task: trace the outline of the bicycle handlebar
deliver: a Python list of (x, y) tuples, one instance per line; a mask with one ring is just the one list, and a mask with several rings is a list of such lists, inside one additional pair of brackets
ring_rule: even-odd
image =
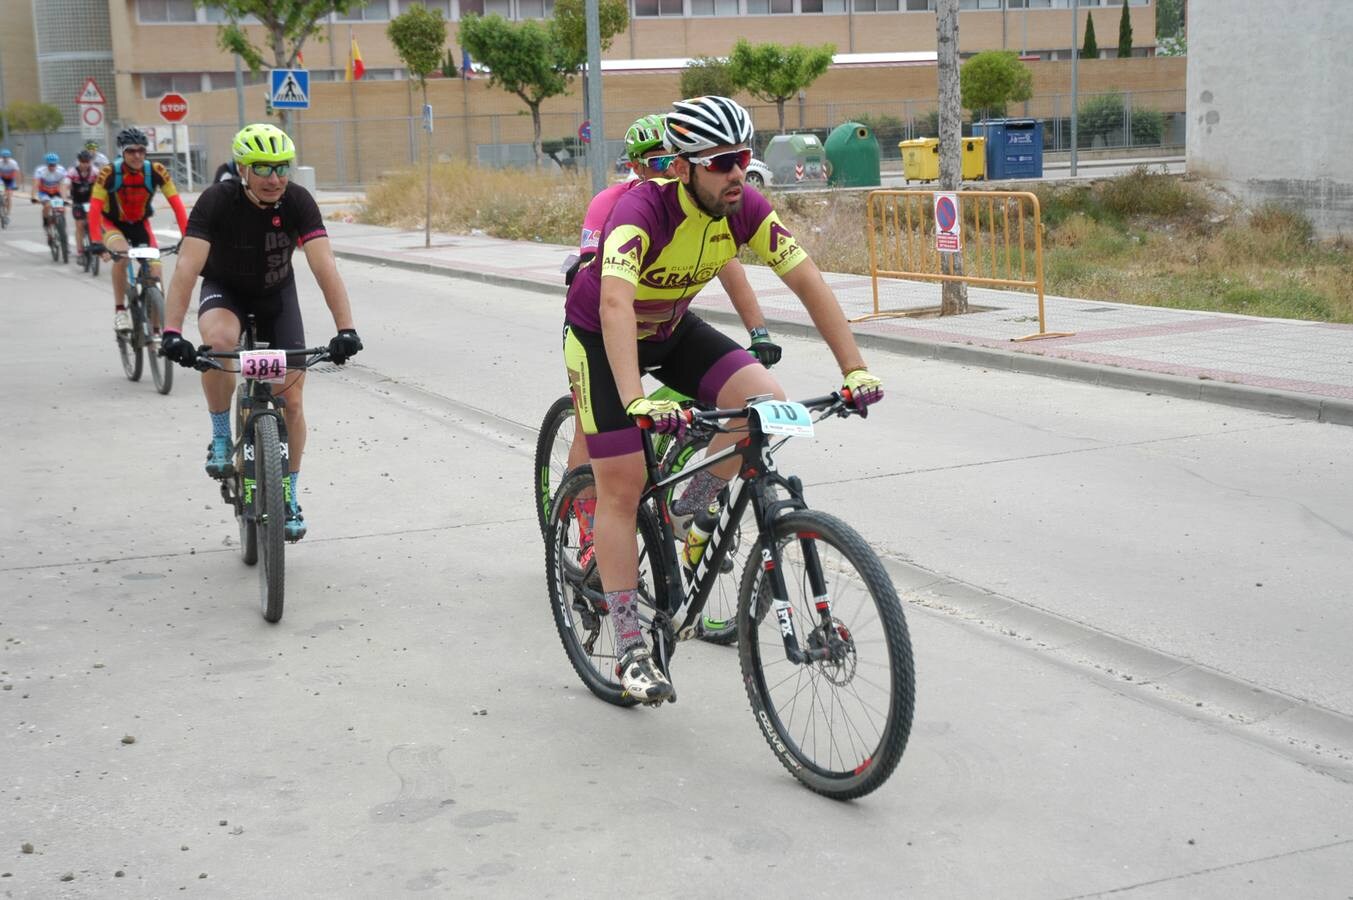
[[(131, 258), (129, 253), (124, 251), (116, 251), (108, 248), (101, 243), (90, 242), (99, 249), (90, 248), (93, 253), (107, 253), (112, 260), (127, 259)], [(164, 248), (151, 248), (159, 250), (160, 257), (172, 255), (179, 251), (179, 247), (176, 243), (176, 246)]]
[[(269, 349), (282, 349), (289, 358), (294, 355), (303, 355), (308, 358), (299, 365), (287, 364), (287, 370), (304, 370), (318, 364), (329, 360), (329, 346), (296, 349), (274, 348)], [(216, 370), (229, 371), (217, 360), (226, 359), (239, 359), (241, 351), (213, 351), (199, 347), (195, 368), (200, 371)]]
[[(805, 400), (797, 401), (813, 412), (823, 412), (824, 416), (835, 415), (845, 417), (864, 414), (853, 406), (851, 392), (847, 387), (830, 394)], [(705, 427), (713, 431), (726, 431), (719, 423), (723, 420), (748, 417), (751, 406), (739, 408), (703, 410), (695, 409), (683, 409), (679, 414), (689, 427)], [(653, 420), (646, 416), (636, 416), (633, 421), (641, 430), (650, 430), (653, 426)]]

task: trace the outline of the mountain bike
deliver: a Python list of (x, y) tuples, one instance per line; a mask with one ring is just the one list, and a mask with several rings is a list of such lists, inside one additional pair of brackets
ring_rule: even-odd
[[(99, 271), (101, 255), (91, 252), (90, 247), (91, 240), (86, 226), (83, 248), (77, 254), (77, 262), (83, 271), (89, 272), (93, 276), (97, 276)], [(82, 203), (81, 206), (85, 214), (86, 223), (91, 203)]]
[[(688, 411), (689, 425), (707, 440), (720, 431), (746, 433), (738, 443), (676, 473), (663, 476), (649, 431), (642, 433), (649, 482), (638, 508), (639, 580), (637, 596), (655, 662), (672, 679), (671, 658), (678, 642), (701, 636), (702, 610), (730, 548), (733, 526), (750, 507), (754, 545), (741, 576), (736, 625), (740, 667), (753, 715), (774, 755), (804, 786), (835, 799), (854, 799), (875, 790), (887, 780), (905, 752), (914, 710), (914, 662), (905, 617), (895, 590), (876, 554), (854, 529), (838, 518), (808, 508), (799, 478), (779, 473), (773, 456), (790, 436), (810, 436), (821, 419), (854, 414), (847, 391), (800, 402), (755, 398), (744, 409)], [(639, 703), (617, 682), (615, 636), (603, 593), (587, 580), (577, 562), (582, 542), (576, 501), (595, 491), (591, 466), (581, 466), (565, 476), (552, 501), (546, 550), (547, 579), (554, 622), (571, 665), (588, 688), (602, 700), (625, 707)], [(672, 486), (731, 456), (741, 462), (703, 554), (693, 568), (684, 570), (676, 550), (668, 499)], [(743, 418), (747, 424), (735, 428), (722, 423)]]
[[(563, 395), (550, 406), (541, 424), (534, 459), (536, 506), (542, 535), (548, 540), (550, 506), (554, 493), (567, 471), (568, 454), (576, 432), (576, 416), (571, 395)], [(701, 638), (707, 642), (728, 645), (736, 639), (736, 601), (738, 589), (737, 573), (744, 562), (749, 543), (741, 541), (741, 527), (735, 531), (735, 544), (720, 568), (720, 574), (730, 576), (719, 581), (706, 604)], [(689, 429), (680, 441), (669, 435), (653, 436), (653, 447), (663, 475), (674, 474), (702, 457), (709, 438)], [(699, 407), (697, 401), (661, 384), (648, 398), (674, 400), (689, 408)], [(685, 540), (685, 527), (674, 528), (677, 541)], [(669, 505), (677, 498), (669, 487), (667, 501)], [(739, 524), (750, 526), (750, 520)]]
[[(295, 350), (276, 350), (257, 340), (255, 317), (251, 313), (245, 322), (238, 350), (225, 352), (199, 351), (197, 366), (199, 370), (239, 371), (244, 376), (235, 393), (231, 467), (218, 479), (223, 501), (233, 507), (238, 524), (242, 560), (247, 566), (258, 564), (260, 605), (264, 619), (271, 624), (281, 620), (284, 607), (285, 571), (285, 522), (290, 493), (287, 433), (283, 410), (286, 401), (273, 393), (273, 384), (283, 384), (288, 371), (307, 369), (330, 358), (328, 346)], [(239, 370), (226, 368), (219, 360), (239, 360)]]
[(163, 395), (170, 394), (173, 384), (173, 364), (158, 354), (164, 317), (164, 298), (160, 284), (151, 267), (151, 261), (177, 252), (177, 248), (132, 247), (123, 252), (100, 248), (99, 252), (106, 252), (114, 259), (128, 259), (126, 298), (127, 308), (132, 320), (132, 329), (128, 332), (115, 332), (117, 344), (126, 378), (134, 382), (140, 380), (143, 370), (143, 359), (148, 357), (153, 378), (157, 391)]
[(65, 198), (53, 196), (48, 199), (45, 205), (49, 211), (46, 216), (44, 227), (50, 252), (54, 262), (63, 263), (68, 263), (69, 248), (65, 215)]

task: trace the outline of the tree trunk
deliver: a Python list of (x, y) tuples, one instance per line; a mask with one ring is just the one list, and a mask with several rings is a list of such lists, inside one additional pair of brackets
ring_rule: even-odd
[[(539, 103), (530, 104), (533, 126), (533, 149), (536, 168), (539, 169), (543, 167), (543, 157), (541, 135), (542, 130)], [(591, 143), (597, 146), (599, 135), (593, 134)], [(601, 146), (596, 149), (601, 150)]]
[[(431, 198), (432, 152), (432, 133), (430, 128), (431, 122), (430, 116), (428, 121), (424, 123), (425, 141), (425, 248), (430, 248)], [(426, 79), (420, 79), (422, 91), (423, 109), (428, 110)]]
[[(961, 186), (961, 95), (959, 71), (959, 0), (936, 0), (939, 107), (940, 188), (945, 191), (957, 191)], [(960, 281), (943, 281), (942, 285), (941, 315), (963, 314), (968, 311), (967, 285)], [(961, 252), (939, 254), (942, 274), (963, 275), (963, 261)], [(962, 218), (960, 205), (959, 230), (961, 235)]]
[(776, 100), (777, 106), (779, 129), (779, 134), (785, 134), (785, 115), (784, 111), (785, 99), (781, 98)]

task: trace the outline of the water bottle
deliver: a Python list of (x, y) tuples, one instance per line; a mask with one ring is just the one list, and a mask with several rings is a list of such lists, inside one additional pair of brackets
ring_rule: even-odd
[(718, 522), (720, 507), (715, 501), (706, 509), (696, 514), (693, 518), (682, 553), (682, 560), (688, 568), (693, 569), (702, 557), (708, 543), (711, 533)]

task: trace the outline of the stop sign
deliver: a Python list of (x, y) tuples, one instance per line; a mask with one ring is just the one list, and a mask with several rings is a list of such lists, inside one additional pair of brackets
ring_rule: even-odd
[(175, 123), (183, 121), (188, 113), (188, 102), (184, 96), (178, 93), (167, 93), (159, 101), (159, 113), (166, 122)]

